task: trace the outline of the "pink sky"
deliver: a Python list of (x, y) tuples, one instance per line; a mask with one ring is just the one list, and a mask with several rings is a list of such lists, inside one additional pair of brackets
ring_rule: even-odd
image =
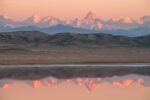
[(141, 17), (145, 15), (150, 15), (150, 0), (0, 0), (0, 14), (3, 14), (8, 16), (16, 20), (22, 20), (30, 16), (34, 15), (38, 15), (42, 17), (47, 16), (54, 16), (64, 20), (67, 19), (79, 18), (83, 18), (88, 11), (92, 11), (97, 14), (97, 16), (103, 19), (116, 18), (124, 17), (127, 16), (131, 17), (135, 19), (139, 19)]

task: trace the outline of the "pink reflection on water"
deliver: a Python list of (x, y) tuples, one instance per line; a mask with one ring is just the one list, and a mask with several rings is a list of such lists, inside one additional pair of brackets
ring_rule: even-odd
[[(78, 86), (84, 85), (83, 86), (87, 87), (87, 88), (90, 92), (94, 92), (97, 88), (98, 86), (104, 82), (106, 82), (112, 85), (112, 86), (119, 87), (128, 87), (134, 83), (145, 86), (145, 84), (149, 84), (148, 86), (150, 86), (150, 82), (150, 78), (146, 78), (149, 80), (145, 80), (144, 77), (146, 76), (125, 76), (127, 77), (108, 78), (109, 79), (105, 78), (80, 78), (80, 77), (73, 79), (59, 79), (51, 77), (46, 78), (44, 79), (38, 80), (34, 80), (22, 81), (24, 80), (20, 81), (23, 82), (27, 84), (31, 82), (34, 89), (38, 89), (42, 87), (43, 86), (50, 88), (51, 88), (59, 84), (64, 82), (74, 84)], [(6, 80), (8, 81), (3, 80), (2, 83), (0, 79), (1, 88), (4, 89), (10, 88), (13, 83), (18, 81), (11, 80), (11, 81)]]
[(112, 84), (115, 86), (120, 87), (125, 87), (130, 86), (133, 82), (133, 80), (129, 79), (125, 80), (124, 79), (123, 83), (116, 81), (115, 80)]
[(11, 85), (12, 84), (7, 83), (3, 85), (2, 88), (5, 89), (9, 88)]
[(137, 80), (137, 83), (142, 84), (144, 84), (144, 80), (140, 78), (140, 79)]
[(97, 84), (93, 81), (90, 81), (88, 84), (87, 82), (88, 88), (92, 93), (97, 87)]
[(33, 82), (33, 87), (36, 89), (40, 88), (42, 84), (40, 80), (36, 80), (34, 81)]

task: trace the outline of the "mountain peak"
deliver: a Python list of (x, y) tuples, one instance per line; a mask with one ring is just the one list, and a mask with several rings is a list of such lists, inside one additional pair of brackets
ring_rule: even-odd
[(140, 19), (150, 18), (150, 16), (144, 16)]
[(51, 16), (46, 16), (48, 17), (44, 17), (42, 20), (42, 22), (46, 23), (46, 24), (51, 26), (55, 26), (61, 22), (58, 18)]
[(122, 18), (113, 18), (109, 21), (114, 22), (122, 22), (128, 24), (130, 24), (134, 22), (134, 20), (132, 18), (128, 17), (124, 17)]
[(91, 11), (89, 11), (85, 17), (85, 19), (96, 19), (96, 14)]
[(48, 17), (44, 17), (43, 20), (46, 21), (53, 20), (51, 19), (60, 20), (58, 18), (51, 16), (46, 16)]
[(121, 19), (122, 21), (129, 24), (133, 22), (133, 19), (129, 17), (125, 17)]
[(39, 23), (41, 21), (41, 17), (36, 15), (33, 16), (33, 20), (35, 23)]
[(143, 16), (140, 20), (139, 22), (145, 26), (150, 26), (150, 16)]
[(121, 19), (119, 18), (113, 18), (108, 21), (115, 22), (117, 22)]
[(144, 16), (139, 20), (145, 22), (150, 22), (150, 16)]
[(29, 18), (27, 20), (35, 23), (39, 23), (41, 21), (41, 17), (37, 15), (34, 15)]
[(4, 15), (0, 15), (0, 19), (10, 19), (8, 16)]

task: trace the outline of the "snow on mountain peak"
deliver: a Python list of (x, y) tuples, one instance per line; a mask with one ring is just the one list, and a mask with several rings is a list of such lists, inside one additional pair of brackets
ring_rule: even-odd
[(27, 23), (32, 23), (37, 24), (41, 21), (41, 17), (37, 15), (34, 15), (30, 17), (24, 21), (22, 22)]
[(123, 22), (128, 24), (133, 23), (133, 19), (129, 17), (125, 17), (121, 19)]
[(42, 23), (49, 26), (55, 26), (60, 23), (60, 20), (57, 18), (50, 16), (46, 17), (43, 18), (41, 23)]
[(71, 25), (72, 21), (73, 20), (69, 19), (65, 21), (66, 26), (67, 25)]
[(79, 28), (92, 29), (98, 29), (96, 30), (105, 29), (129, 29), (141, 26), (150, 26), (150, 16), (145, 16), (140, 19), (140, 21), (133, 20), (133, 19), (129, 17), (117, 18), (113, 18), (109, 20), (105, 21), (106, 20), (101, 20), (100, 18), (96, 16), (96, 14), (90, 11), (91, 12), (88, 12), (84, 18), (80, 19), (76, 18), (77, 19), (71, 19), (64, 21), (52, 16), (50, 16), (42, 18), (41, 17), (36, 15), (32, 16), (25, 20), (20, 22), (16, 21), (14, 21), (8, 17), (0, 14), (0, 26), (12, 26), (16, 27), (23, 26), (34, 26), (43, 28), (48, 27), (55, 26), (59, 24), (66, 25), (68, 25)]
[(30, 20), (34, 22), (35, 23), (39, 23), (41, 21), (41, 17), (37, 15), (33, 15), (35, 16), (30, 17)]
[(100, 29), (102, 29), (103, 25), (102, 23), (98, 22), (97, 24), (97, 28)]
[(8, 16), (4, 15), (0, 15), (0, 19), (10, 19)]
[(112, 22), (118, 23), (122, 22), (123, 23), (130, 24), (134, 22), (134, 20), (132, 18), (128, 17), (125, 17), (121, 18), (113, 18), (108, 21), (110, 22), (114, 23)]

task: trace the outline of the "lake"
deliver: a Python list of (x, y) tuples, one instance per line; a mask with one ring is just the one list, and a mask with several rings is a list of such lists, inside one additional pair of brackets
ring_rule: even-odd
[(150, 94), (149, 96), (150, 90), (150, 69), (149, 64), (76, 64), (78, 65), (72, 64), (56, 64), (51, 65), (0, 65), (0, 100), (71, 100), (126, 100), (150, 100)]

